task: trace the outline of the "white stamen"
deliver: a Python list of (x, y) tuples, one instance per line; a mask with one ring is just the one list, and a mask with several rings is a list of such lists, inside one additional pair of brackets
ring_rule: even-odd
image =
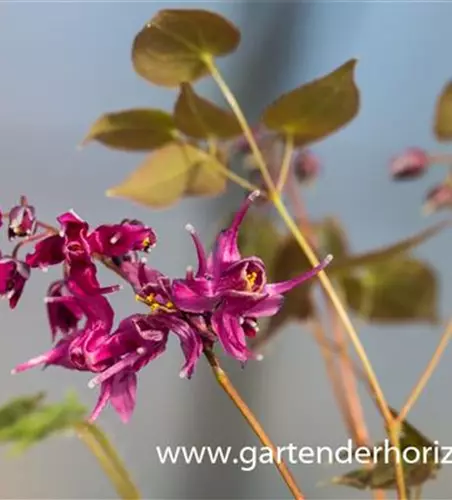
[(15, 293), (15, 290), (12, 290), (8, 292), (6, 296), (9, 301), (14, 295)]
[(192, 234), (196, 234), (194, 233), (196, 232), (194, 226), (190, 224), (186, 224), (185, 229)]
[(63, 232), (62, 230), (58, 233), (60, 237), (64, 237), (65, 235), (64, 230)]
[(261, 195), (261, 194), (260, 190), (254, 190), (249, 196), (249, 200), (252, 201), (253, 201)]
[(41, 271), (45, 273), (49, 272), (48, 271), (48, 267), (41, 267)]
[(245, 320), (243, 319), (245, 318), (241, 317), (239, 319), (239, 324), (242, 325), (243, 325)]
[(328, 264), (329, 263), (333, 260), (333, 255), (331, 254), (329, 254), (325, 257), (324, 262)]
[(88, 382), (88, 388), (93, 389), (97, 384), (95, 379), (94, 378), (92, 379)]
[(146, 348), (142, 347), (138, 347), (136, 350), (136, 353), (140, 355), (144, 355), (146, 352)]
[(147, 262), (147, 258), (145, 257), (141, 257), (140, 260), (141, 263), (145, 263)]
[(254, 329), (257, 334), (260, 330), (260, 328), (256, 325), (254, 328)]
[(179, 377), (182, 379), (186, 378), (187, 375), (185, 371), (182, 370), (181, 372), (180, 370)]
[(119, 241), (120, 237), (119, 235), (115, 235), (111, 238), (110, 239), (110, 244), (114, 245)]

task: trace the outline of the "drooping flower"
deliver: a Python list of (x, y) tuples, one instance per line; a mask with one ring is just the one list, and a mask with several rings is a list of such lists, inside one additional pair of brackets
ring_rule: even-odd
[(30, 276), (30, 268), (26, 263), (12, 257), (6, 256), (2, 257), (0, 252), (0, 296), (5, 297), (9, 300), (9, 304), (11, 309), (15, 308), (21, 296), (26, 283)]
[(34, 234), (36, 230), (37, 224), (35, 209), (34, 207), (29, 205), (25, 196), (22, 196), (20, 200), (20, 204), (12, 208), (9, 213), (8, 234), (9, 241), (17, 237), (28, 237)]
[(56, 337), (57, 333), (60, 332), (64, 335), (69, 334), (76, 330), (79, 323), (84, 317), (84, 311), (77, 302), (73, 300), (61, 301), (52, 300), (58, 297), (71, 297), (72, 295), (68, 289), (66, 280), (58, 280), (51, 284), (47, 292), (46, 301), (47, 312), (53, 341)]
[(272, 284), (268, 284), (264, 262), (256, 257), (242, 258), (238, 245), (238, 234), (240, 225), (250, 205), (259, 193), (254, 191), (248, 198), (236, 215), (230, 227), (220, 233), (217, 238), (212, 252), (208, 257), (194, 228), (188, 225), (197, 252), (198, 260), (198, 269), (196, 273), (189, 272), (184, 280), (175, 280), (172, 285), (172, 296), (174, 303), (180, 310), (195, 314), (209, 314), (212, 328), (227, 353), (241, 361), (245, 361), (253, 356), (246, 346), (246, 337), (256, 318), (272, 316), (278, 312), (282, 305), (284, 294), (314, 276), (328, 265), (332, 257), (328, 256), (320, 264), (309, 271), (288, 281)]
[(424, 174), (429, 166), (429, 155), (422, 149), (415, 147), (410, 147), (401, 154), (393, 158), (390, 164), (390, 170), (392, 177), (396, 180), (405, 180), (418, 178)]

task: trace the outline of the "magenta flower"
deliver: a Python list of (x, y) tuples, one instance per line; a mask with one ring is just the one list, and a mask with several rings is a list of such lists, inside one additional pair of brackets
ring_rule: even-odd
[(177, 308), (188, 313), (211, 315), (211, 326), (226, 352), (242, 362), (254, 356), (246, 347), (246, 334), (255, 331), (255, 319), (275, 315), (282, 306), (284, 294), (314, 276), (330, 262), (332, 257), (328, 256), (317, 266), (306, 273), (287, 281), (274, 284), (267, 283), (265, 267), (261, 259), (254, 257), (242, 258), (238, 246), (238, 233), (240, 225), (250, 205), (259, 193), (254, 191), (248, 198), (235, 217), (230, 227), (220, 233), (216, 240), (212, 254), (207, 257), (199, 238), (192, 227), (188, 226), (194, 242), (198, 257), (198, 269), (195, 275), (190, 270), (184, 280), (175, 280), (172, 285), (172, 298)]
[(26, 283), (30, 276), (30, 267), (25, 263), (12, 257), (6, 256), (2, 257), (0, 252), (0, 296), (5, 297), (9, 300), (9, 304), (11, 309), (15, 308), (21, 296)]
[(37, 221), (34, 207), (29, 205), (28, 205), (26, 197), (22, 196), (20, 200), (20, 204), (12, 208), (9, 213), (8, 235), (8, 239), (11, 240), (17, 237), (29, 237), (35, 233), (37, 225)]
[(430, 163), (428, 154), (423, 150), (416, 147), (409, 148), (400, 155), (392, 159), (390, 166), (390, 171), (393, 178), (397, 180), (413, 179), (422, 176), (426, 171)]
[(72, 297), (65, 280), (59, 280), (52, 283), (47, 291), (46, 302), (48, 317), (52, 335), (52, 340), (55, 340), (57, 333), (60, 332), (64, 335), (68, 335), (76, 330), (80, 321), (84, 318), (84, 314), (83, 310), (77, 302), (73, 300), (61, 301), (55, 301), (54, 298), (68, 297)]

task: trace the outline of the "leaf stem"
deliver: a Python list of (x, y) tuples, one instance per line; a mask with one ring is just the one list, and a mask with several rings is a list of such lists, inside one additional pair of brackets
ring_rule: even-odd
[(291, 134), (286, 136), (284, 148), (284, 152), (282, 161), (279, 176), (276, 187), (276, 191), (280, 194), (283, 190), (285, 186), (288, 176), (290, 169), (291, 159), (293, 154), (294, 148), (294, 138)]
[(97, 460), (107, 476), (110, 480), (120, 498), (126, 500), (137, 500), (141, 498), (140, 493), (132, 481), (128, 472), (117, 453), (105, 434), (96, 426), (87, 422), (82, 422), (75, 424), (76, 432), (79, 438), (87, 447)]
[(204, 352), (205, 355), (218, 383), (233, 402), (245, 419), (251, 428), (264, 446), (272, 450), (274, 463), (279, 472), (290, 491), (296, 500), (304, 500), (304, 496), (297, 485), (295, 480), (284, 462), (280, 457), (277, 449), (270, 439), (253, 413), (243, 400), (231, 382), (227, 375), (220, 366), (218, 360), (212, 351), (206, 348)]
[(398, 422), (405, 420), (409, 412), (419, 397), (436, 368), (452, 336), (452, 317), (448, 323), (445, 329), (434, 353), (423, 373), (416, 384), (406, 402), (401, 410), (397, 419)]
[[(211, 57), (206, 57), (205, 62), (213, 78), (219, 87), (242, 128), (245, 136), (249, 143), (251, 150), (254, 155), (264, 181), (268, 187), (269, 197), (283, 221), (313, 266), (319, 265), (319, 261), (310, 245), (288, 212), (279, 194), (276, 189), (266, 164), (254, 138), (249, 125), (235, 97), (226, 83)], [(395, 420), (392, 416), (375, 372), (356, 331), (330, 280), (325, 271), (321, 270), (317, 276), (344, 326), (362, 364), (370, 385), (375, 395), (375, 399), (387, 426), (392, 445), (396, 446), (398, 442), (398, 434)], [(395, 465), (397, 480), (397, 493), (400, 500), (406, 500), (407, 497), (402, 464), (396, 459)]]

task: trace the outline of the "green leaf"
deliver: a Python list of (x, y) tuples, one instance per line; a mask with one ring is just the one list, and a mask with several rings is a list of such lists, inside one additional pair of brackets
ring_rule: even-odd
[[(421, 485), (428, 480), (434, 479), (441, 466), (440, 460), (441, 456), (439, 444), (433, 442), (405, 419), (401, 424), (400, 443), (400, 459), (402, 460), (406, 486), (410, 488)], [(374, 466), (370, 469), (360, 469), (354, 470), (344, 475), (335, 477), (330, 481), (334, 484), (353, 487), (360, 490), (369, 489), (380, 489), (391, 490), (396, 489), (396, 477), (393, 463), (394, 454), (388, 450), (389, 444), (387, 440), (383, 443), (378, 443), (370, 449), (370, 459)], [(391, 412), (394, 417), (398, 417), (398, 412), (391, 408)], [(418, 454), (414, 449), (420, 450)], [(375, 457), (372, 453), (378, 453)]]
[(448, 141), (452, 140), (452, 81), (449, 81), (444, 87), (437, 101), (436, 106), (434, 120), (434, 134), (439, 141)]
[(51, 404), (36, 408), (35, 411), (30, 412), (14, 422), (13, 424), (5, 428), (0, 429), (0, 442), (13, 444), (12, 452), (20, 453), (32, 446), (51, 436), (55, 435), (73, 428), (74, 424), (82, 420), (86, 414), (86, 408), (80, 404), (77, 398), (74, 394), (69, 394), (63, 402), (55, 404)]
[(175, 127), (173, 119), (171, 115), (161, 110), (155, 109), (132, 109), (122, 111), (104, 114), (93, 124), (82, 144), (85, 145), (94, 140), (99, 142), (104, 145), (114, 149), (128, 151), (149, 151), (165, 144), (173, 140), (175, 132)]
[(374, 264), (366, 268), (361, 275), (344, 277), (341, 281), (347, 303), (354, 312), (367, 321), (381, 323), (396, 323), (425, 322), (434, 324), (438, 323), (438, 282), (435, 271), (427, 264), (411, 257), (400, 256), (383, 263)]
[(350, 250), (347, 236), (345, 231), (338, 219), (334, 217), (326, 217), (325, 219), (314, 227), (318, 238), (318, 245), (323, 255), (333, 254), (335, 260), (347, 256)]
[(175, 142), (166, 145), (159, 149), (146, 158), (142, 165), (125, 179), (122, 183), (108, 190), (106, 196), (124, 198), (143, 205), (154, 208), (165, 208), (175, 203), (184, 195), (196, 195), (200, 196), (217, 194), (225, 189), (226, 181), (219, 170), (222, 166), (219, 161), (212, 157), (202, 150), (190, 145)]
[(159, 11), (142, 30), (135, 37), (132, 50), (132, 59), (135, 71), (142, 77), (154, 84), (169, 87), (175, 87), (184, 82), (193, 82), (208, 74), (209, 70), (205, 62), (206, 58), (224, 56), (234, 51), (240, 42), (240, 32), (231, 22), (218, 14), (205, 10), (177, 9), (171, 10)]
[(382, 262), (408, 251), (416, 247), (434, 236), (447, 227), (451, 225), (451, 221), (442, 221), (422, 231), (415, 235), (394, 244), (371, 251), (360, 254), (336, 258), (332, 261), (327, 270), (328, 274), (345, 273), (349, 274), (351, 270), (371, 264)]
[(174, 114), (175, 123), (178, 129), (188, 136), (198, 139), (206, 139), (210, 137), (214, 137), (222, 139), (226, 139), (243, 134), (241, 128), (234, 115), (231, 113), (201, 97), (196, 94), (190, 84), (186, 83), (181, 85), (180, 93), (175, 105)]
[(39, 392), (39, 393), (27, 396), (19, 397), (11, 400), (1, 407), (0, 408), (0, 431), (14, 425), (17, 421), (36, 410), (42, 403), (45, 397), (45, 392)]
[(248, 213), (241, 225), (238, 240), (240, 250), (243, 257), (247, 257), (256, 256), (262, 259), (265, 264), (267, 273), (267, 277), (269, 281), (273, 281), (274, 269), (274, 262), (282, 237), (277, 228), (269, 217), (254, 213)]
[(296, 144), (305, 145), (326, 137), (335, 132), (347, 124), (357, 115), (360, 103), (359, 92), (354, 80), (354, 73), (357, 60), (353, 58), (329, 74), (304, 85), (280, 97), (268, 107), (263, 116), (263, 122), (269, 128), (295, 137)]

